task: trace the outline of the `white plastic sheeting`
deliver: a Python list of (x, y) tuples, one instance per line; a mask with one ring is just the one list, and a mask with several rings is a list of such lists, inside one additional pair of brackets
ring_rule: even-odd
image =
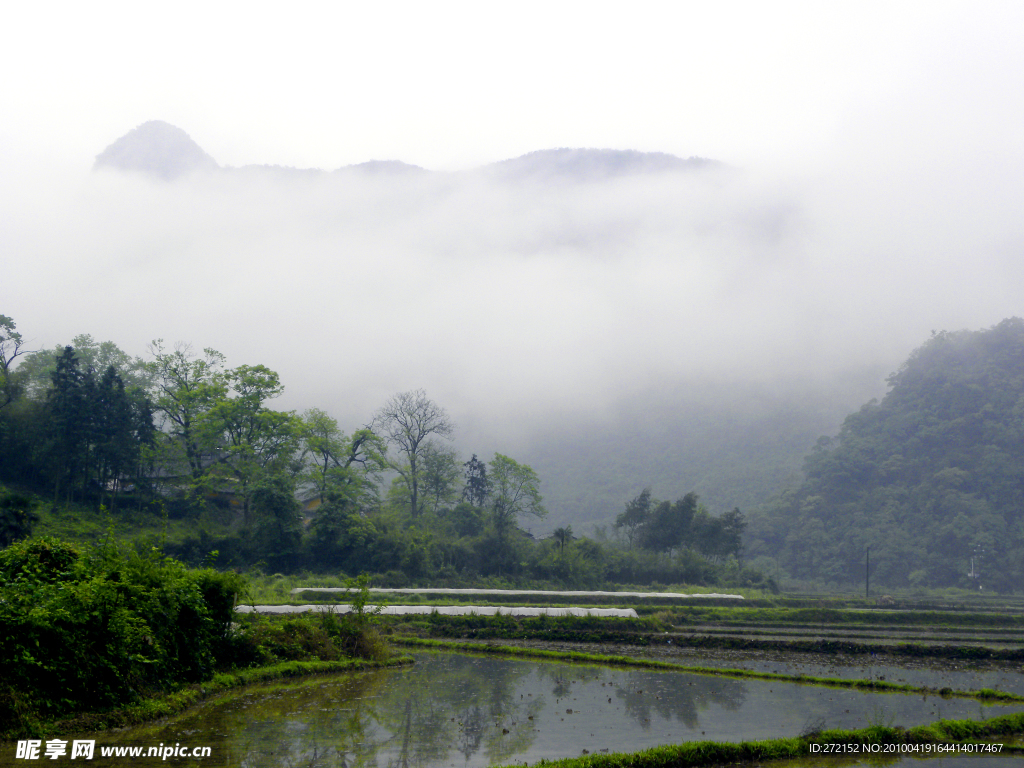
[[(478, 615), (491, 616), (499, 614), (517, 617), (528, 617), (544, 615), (555, 617), (562, 616), (583, 616), (633, 618), (639, 618), (634, 609), (617, 609), (570, 607), (490, 606), (468, 606), (386, 605), (380, 613), (387, 615), (408, 615), (437, 613), (443, 615)], [(306, 605), (263, 605), (253, 606), (241, 605), (237, 607), (237, 611), (247, 613), (255, 611), (261, 613), (292, 613), (333, 610), (338, 613), (349, 613), (352, 607), (348, 604), (308, 604)], [(374, 606), (367, 606), (367, 610), (372, 610)]]
[[(406, 594), (473, 595), (534, 596), (563, 596), (567, 598), (605, 597), (628, 598), (690, 599), (719, 598), (743, 600), (742, 595), (713, 593), (701, 594), (637, 592), (597, 591), (518, 590), (456, 588), (370, 588), (370, 592), (377, 593)], [(331, 588), (301, 587), (290, 590), (293, 595), (306, 592), (343, 593), (349, 591), (345, 588)]]

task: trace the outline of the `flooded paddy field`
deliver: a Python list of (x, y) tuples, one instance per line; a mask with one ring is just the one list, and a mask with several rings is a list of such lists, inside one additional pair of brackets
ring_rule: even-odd
[[(1022, 701), (991, 705), (950, 693), (989, 690), (1024, 696), (1024, 662), (1015, 659), (1024, 639), (1017, 610), (979, 612), (966, 608), (889, 611), (848, 599), (849, 606), (723, 600), (724, 595), (682, 606), (631, 599), (631, 594), (529, 591), (536, 602), (514, 591), (492, 590), (393, 590), (389, 601), (413, 604), (388, 606), (380, 621), (387, 632), (548, 650), (624, 656), (724, 671), (717, 675), (418, 650), (414, 668), (309, 683), (262, 692), (255, 690), (207, 709), (194, 723), (230, 718), (224, 734), (240, 729), (243, 735), (221, 742), (229, 765), (367, 765), (476, 766), (524, 763), (698, 741), (733, 742), (797, 736), (825, 729), (859, 729), (875, 725), (910, 727), (945, 720), (983, 720), (1024, 710)], [(871, 760), (810, 756), (795, 762), (770, 764), (779, 768), (846, 765), (989, 766), (1020, 764), (1020, 754), (1001, 756), (872, 756)], [(728, 676), (728, 669), (814, 678), (879, 681), (928, 689), (917, 693), (894, 693)], [(259, 606), (260, 611), (345, 610), (342, 592), (298, 590), (287, 606)], [(165, 740), (188, 734), (170, 720), (156, 736)], [(1014, 660), (970, 659), (987, 654)], [(672, 601), (671, 592), (654, 598)]]
[(688, 647), (675, 644), (660, 644), (647, 646), (613, 645), (602, 643), (573, 643), (515, 639), (495, 641), (495, 644), (561, 651), (576, 651), (595, 654), (610, 654), (675, 663), (687, 666), (745, 670), (768, 673), (830, 678), (876, 680), (940, 689), (945, 688), (961, 691), (988, 689), (1024, 695), (1024, 664), (1010, 662), (949, 660), (865, 654), (824, 654), (750, 650), (708, 649)]
[(875, 724), (913, 726), (945, 719), (982, 719), (1024, 711), (1024, 704), (987, 706), (971, 700), (919, 695), (869, 693), (774, 681), (744, 680), (714, 676), (452, 653), (416, 652), (413, 667), (336, 676), (291, 685), (259, 687), (196, 707), (183, 715), (131, 730), (95, 735), (97, 745), (199, 744), (212, 746), (211, 756), (202, 760), (203, 766), (362, 765), (412, 765), (445, 768), (508, 764), (610, 752), (629, 752), (665, 744), (707, 740), (731, 742), (796, 735), (823, 728), (862, 728)]

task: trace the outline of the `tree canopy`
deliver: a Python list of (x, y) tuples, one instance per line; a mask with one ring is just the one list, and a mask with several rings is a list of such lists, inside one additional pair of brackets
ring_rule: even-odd
[[(684, 581), (713, 582), (723, 573), (708, 558), (737, 548), (726, 536), (704, 557), (678, 555), (695, 532), (706, 536), (695, 494), (674, 503), (641, 500), (632, 534), (641, 549), (629, 550), (619, 541), (576, 535), (567, 524), (532, 535), (529, 523), (547, 516), (534, 468), (500, 452), (487, 463), (473, 454), (467, 462), (451, 442), (455, 428), (445, 409), (420, 390), (395, 394), (377, 412), (371, 422), (346, 433), (327, 412), (313, 408), (301, 416), (271, 407), (285, 387), (276, 372), (258, 362), (231, 367), (217, 350), (152, 342), (148, 361), (131, 357), (111, 342), (98, 342), (84, 333), (70, 345), (27, 353), (11, 319), (0, 315), (0, 354), (4, 360), (0, 415), (0, 483), (0, 521), (0, 546), (28, 537), (37, 521), (50, 527), (54, 514), (90, 526), (103, 518), (119, 525), (160, 524), (160, 550), (197, 564), (218, 556), (218, 565), (290, 571), (374, 572), (396, 587), (420, 578), (438, 585), (481, 578), (544, 580), (571, 586)], [(167, 541), (169, 524), (178, 527), (177, 542)]]

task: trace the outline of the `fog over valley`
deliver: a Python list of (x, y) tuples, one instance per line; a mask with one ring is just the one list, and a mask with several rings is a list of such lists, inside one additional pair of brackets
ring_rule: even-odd
[(0, 60), (18, 76), (0, 86), (8, 118), (0, 126), (2, 313), (14, 319), (29, 349), (53, 348), (85, 333), (143, 357), (153, 339), (219, 350), (229, 366), (262, 364), (279, 373), (285, 390), (275, 409), (323, 408), (348, 432), (366, 424), (389, 395), (421, 388), (452, 416), (460, 456), (507, 454), (536, 468), (550, 515), (540, 526), (606, 524), (646, 485), (662, 500), (695, 490), (714, 512), (755, 509), (792, 477), (819, 435), (834, 434), (847, 414), (886, 392), (886, 378), (935, 331), (986, 328), (1024, 312), (1024, 147), (1018, 127), (1024, 122), (1024, 11), (1017, 3), (944, 3), (652, 5), (631, 14), (603, 13), (569, 4), (507, 12), (454, 2), (432, 10), (405, 3), (400, 11), (323, 7), (283, 16), (185, 4), (180, 15), (146, 22), (147, 38), (132, 31), (141, 18), (69, 10), (58, 25), (26, 6), (0, 35)]
[[(885, 391), (885, 378), (934, 330), (987, 326), (1020, 312), (1022, 221), (996, 214), (1008, 201), (974, 198), (977, 181), (954, 166), (920, 186), (908, 176), (917, 160), (786, 176), (719, 163), (621, 151), (551, 151), (459, 172), (437, 172), (389, 163), (318, 172), (273, 167), (219, 168), (179, 131), (152, 122), (130, 136), (137, 154), (120, 170), (98, 161), (96, 171), (58, 183), (25, 187), (2, 237), (10, 255), (4, 284), (34, 288), (6, 294), (4, 304), (34, 348), (53, 347), (83, 332), (141, 355), (153, 338), (217, 349), (233, 364), (263, 364), (279, 372), (287, 390), (275, 406), (284, 409), (324, 408), (349, 429), (358, 428), (393, 392), (423, 388), (457, 423), (456, 444), (463, 454), (515, 453), (541, 474), (552, 523), (606, 521), (646, 484), (665, 497), (695, 490), (714, 508), (748, 507), (793, 472), (818, 435), (835, 431), (845, 414)], [(164, 172), (139, 158), (148, 151), (169, 167), (192, 145), (199, 168)], [(996, 169), (987, 182), (999, 189), (1013, 168)]]

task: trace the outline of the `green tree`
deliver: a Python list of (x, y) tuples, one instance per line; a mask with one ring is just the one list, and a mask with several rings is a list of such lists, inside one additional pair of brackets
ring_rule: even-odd
[(397, 472), (408, 488), (410, 513), (414, 520), (422, 513), (419, 494), (422, 473), (421, 458), (423, 447), (430, 437), (435, 436), (450, 440), (454, 432), (454, 426), (444, 409), (429, 399), (421, 388), (415, 391), (399, 393), (391, 397), (377, 412), (372, 423), (373, 430), (402, 454), (402, 461), (390, 461), (390, 468)]
[(459, 503), (445, 514), (445, 518), (452, 527), (456, 535), (460, 537), (471, 537), (478, 536), (483, 533), (486, 523), (485, 510), (465, 501)]
[(506, 456), (496, 453), (490, 464), (492, 520), (495, 531), (500, 539), (505, 539), (511, 531), (517, 527), (519, 519), (525, 515), (541, 518), (547, 514), (539, 491), (540, 479), (533, 469)]
[(322, 504), (331, 496), (336, 499), (343, 497), (356, 508), (363, 508), (370, 499), (376, 499), (375, 485), (370, 480), (386, 467), (386, 447), (382, 440), (369, 429), (356, 430), (350, 438), (338, 426), (337, 422), (324, 411), (313, 408), (303, 414), (300, 433), (302, 450), (302, 480), (310, 486)]
[[(98, 342), (89, 334), (76, 335), (70, 345), (74, 348), (82, 370), (104, 371), (112, 365), (129, 390), (138, 389), (149, 392), (155, 384), (148, 364), (139, 357), (132, 357), (119, 348), (113, 341)], [(19, 372), (28, 396), (38, 399), (43, 398), (50, 385), (52, 373), (56, 366), (56, 360), (63, 353), (64, 345), (59, 345), (52, 349), (27, 353), (19, 366)]]
[(156, 407), (163, 416), (167, 439), (164, 444), (169, 449), (162, 457), (165, 465), (174, 463), (179, 457), (184, 463), (194, 485), (201, 483), (211, 459), (221, 444), (221, 433), (210, 417), (210, 410), (227, 396), (228, 386), (222, 369), (225, 359), (222, 353), (206, 348), (203, 357), (198, 357), (187, 344), (177, 344), (173, 352), (164, 351), (162, 339), (151, 343), (150, 350), (154, 359), (149, 365), (149, 371), (155, 380), (157, 392)]
[(68, 500), (77, 494), (102, 499), (109, 492), (116, 496), (124, 479), (138, 479), (144, 449), (153, 442), (154, 430), (151, 405), (146, 394), (137, 388), (127, 389), (113, 365), (108, 366), (100, 376), (94, 369), (83, 365), (77, 349), (69, 346), (64, 348), (49, 371), (50, 384), (41, 406), (30, 398), (26, 402), (37, 425), (32, 438), (34, 461), (44, 464), (57, 500), (63, 490)]
[(489, 479), (488, 481), (486, 463), (478, 459), (476, 454), (473, 454), (470, 460), (464, 463), (464, 484), (462, 494), (462, 501), (467, 502), (476, 507), (484, 507), (490, 491)]
[(251, 489), (252, 538), (255, 545), (257, 556), (265, 560), (273, 570), (289, 570), (295, 566), (301, 548), (302, 528), (301, 506), (296, 498), (294, 483), (291, 478), (281, 474), (269, 474), (260, 478)]
[(222, 398), (211, 406), (207, 415), (207, 423), (221, 435), (223, 447), (211, 470), (218, 476), (226, 476), (237, 484), (237, 494), (242, 502), (244, 521), (250, 523), (250, 500), (254, 485), (267, 474), (286, 471), (288, 460), (295, 454), (302, 424), (295, 414), (271, 410), (264, 405), (268, 400), (278, 397), (283, 391), (278, 374), (261, 365), (243, 365), (226, 372), (223, 379), (233, 397)]
[(722, 558), (730, 556), (739, 556), (742, 546), (742, 536), (747, 524), (743, 515), (737, 507), (719, 517), (713, 517), (701, 506), (693, 521), (693, 547), (705, 555), (715, 558)]
[(92, 418), (92, 455), (94, 476), (102, 493), (111, 488), (115, 500), (122, 484), (129, 479), (139, 480), (144, 449), (154, 443), (155, 435), (151, 403), (144, 393), (137, 389), (127, 390), (112, 364), (106, 370), (93, 389)]
[(0, 314), (0, 411), (10, 404), (20, 393), (21, 388), (16, 381), (12, 367), (14, 360), (25, 353), (22, 335), (16, 331), (16, 324), (11, 317)]
[(69, 500), (76, 485), (83, 483), (88, 463), (88, 453), (92, 414), (89, 407), (93, 400), (91, 377), (81, 370), (73, 348), (68, 346), (58, 359), (56, 367), (52, 374), (52, 385), (47, 397), (47, 443), (45, 449), (54, 486), (54, 502), (58, 501), (62, 488)]
[(429, 441), (423, 445), (422, 456), (422, 474), (421, 489), (424, 506), (428, 506), (433, 513), (438, 513), (441, 508), (445, 508), (452, 504), (459, 495), (459, 458), (456, 450)]
[(328, 495), (327, 500), (317, 508), (315, 516), (310, 526), (311, 530), (310, 548), (318, 566), (339, 568), (352, 571), (371, 567), (373, 551), (380, 534), (373, 521), (362, 515), (348, 499), (332, 493)]
[(686, 543), (691, 530), (691, 524), (698, 507), (698, 496), (693, 491), (674, 503), (665, 501), (658, 504), (651, 513), (649, 522), (644, 526), (641, 543), (644, 548), (657, 552), (664, 552), (677, 548)]
[(566, 546), (573, 541), (574, 538), (571, 526), (561, 527), (554, 530), (553, 537), (558, 546), (560, 556), (564, 557)]
[(624, 531), (627, 541), (628, 548), (632, 549), (635, 543), (639, 542), (641, 533), (644, 527), (650, 520), (652, 504), (651, 489), (646, 487), (638, 496), (626, 504), (624, 511), (618, 515), (614, 524), (614, 529)]

